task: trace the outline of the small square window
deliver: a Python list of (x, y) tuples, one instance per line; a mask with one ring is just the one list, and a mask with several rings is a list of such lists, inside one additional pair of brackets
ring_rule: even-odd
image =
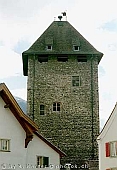
[(37, 156), (37, 168), (44, 168), (49, 167), (49, 157), (39, 156)]
[(48, 50), (52, 50), (52, 45), (47, 45), (46, 48)]
[(0, 139), (0, 150), (3, 151), (10, 151), (10, 140), (6, 139)]
[(79, 51), (80, 49), (80, 47), (76, 45), (74, 45), (73, 48), (74, 51)]
[(53, 103), (53, 111), (60, 111), (60, 103), (56, 102), (58, 103)]
[(72, 76), (72, 86), (80, 86), (81, 84), (80, 76)]

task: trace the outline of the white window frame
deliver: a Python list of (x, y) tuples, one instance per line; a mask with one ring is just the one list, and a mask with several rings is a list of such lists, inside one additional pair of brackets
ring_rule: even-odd
[[(80, 51), (80, 46), (76, 45), (73, 45), (73, 50), (76, 51)], [(74, 48), (78, 47), (77, 48), (77, 49)]]
[(113, 157), (117, 157), (117, 141), (112, 141), (114, 142), (110, 142), (110, 156)]
[(0, 151), (8, 151), (6, 152), (10, 151), (10, 139), (0, 139)]
[[(52, 51), (52, 46), (53, 45), (47, 45), (46, 48), (46, 50), (51, 51)], [(51, 47), (51, 48), (47, 48), (50, 47)]]

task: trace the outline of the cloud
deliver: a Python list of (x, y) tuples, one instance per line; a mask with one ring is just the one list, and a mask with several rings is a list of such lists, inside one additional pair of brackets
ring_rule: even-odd
[[(18, 42), (25, 41), (32, 43), (37, 39), (50, 24), (54, 19), (54, 17), (58, 18), (56, 17), (62, 12), (66, 10), (67, 12), (68, 21), (69, 21), (74, 24), (72, 25), (83, 34), (87, 39), (93, 43), (95, 40), (99, 42), (99, 32), (95, 29), (98, 29), (101, 25), (105, 23), (117, 15), (117, 11), (115, 7), (116, 2), (117, 1), (113, 0), (107, 2), (104, 0), (103, 1), (99, 0), (87, 0), (89, 1), (84, 0), (80, 1), (81, 0), (72, 0), (74, 1), (67, 0), (63, 1), (61, 0), (57, 0), (52, 2), (51, 0), (42, 0), (44, 1), (37, 0), (31, 1), (33, 0), (21, 0), (17, 2), (14, 0), (8, 1), (10, 0), (1, 0), (0, 7), (0, 12), (1, 16), (0, 20), (1, 24), (1, 28), (0, 29), (2, 33), (0, 36), (0, 40), (2, 40), (5, 46), (9, 46), (13, 49), (14, 47)], [(98, 48), (97, 44), (96, 45)]]
[(0, 0), (0, 10), (2, 15), (3, 13), (2, 17), (7, 18), (15, 19), (19, 21), (20, 20), (24, 21), (24, 20), (34, 16), (37, 12), (38, 11), (40, 11), (43, 7), (44, 6), (50, 2), (52, 0), (42, 0), (44, 1), (38, 0), (22, 0), (18, 1), (14, 0)]
[(20, 55), (16, 53), (12, 50), (7, 47), (3, 46), (0, 46), (0, 56), (1, 54), (0, 61), (1, 59), (0, 64), (0, 79), (12, 76), (16, 76), (22, 73), (22, 59)]
[[(0, 41), (2, 41), (3, 45), (4, 45), (13, 49), (16, 44), (20, 41), (25, 40), (23, 41), (27, 40), (27, 42), (32, 42), (41, 32), (41, 27), (45, 26), (44, 25), (43, 18), (44, 19), (48, 19), (48, 17), (49, 17), (51, 12), (51, 7), (47, 4), (51, 0), (47, 0), (44, 4), (45, 0), (41, 1), (37, 0), (31, 1), (33, 0), (21, 0), (17, 2), (14, 0), (8, 1), (10, 0), (1, 0), (0, 7), (0, 21), (1, 25), (0, 30), (1, 34), (0, 35)], [(40, 23), (43, 23), (43, 24), (40, 25)], [(48, 16), (47, 13), (46, 12), (48, 12)], [(51, 16), (50, 19), (51, 21)], [(48, 11), (49, 9), (49, 13)]]
[(22, 88), (24, 88), (24, 84), (26, 88), (27, 81), (27, 77), (25, 75), (24, 77), (22, 73), (21, 75), (6, 77), (7, 78), (3, 78), (1, 79), (0, 77), (0, 82), (4, 82), (11, 90)]
[(13, 50), (17, 53), (21, 55), (22, 53), (23, 52), (28, 49), (31, 45), (31, 43), (29, 43), (29, 42), (25, 40), (20, 40), (22, 41), (17, 41), (19, 42), (15, 45)]
[(99, 77), (99, 97), (100, 117), (104, 119), (106, 121), (112, 111), (114, 107), (116, 102), (117, 102), (117, 81), (115, 76), (117, 69), (116, 65), (117, 61), (117, 50), (113, 51), (109, 51), (109, 49), (104, 56), (101, 62), (100, 63), (100, 67), (104, 68), (103, 69), (104, 74), (100, 76)]
[(25, 100), (26, 102), (27, 98), (27, 93), (26, 88), (20, 88), (18, 89), (10, 90), (14, 97), (15, 96), (19, 97)]
[(108, 22), (103, 24), (102, 27), (102, 28), (112, 32), (117, 32), (117, 19), (113, 19), (115, 20), (112, 20)]

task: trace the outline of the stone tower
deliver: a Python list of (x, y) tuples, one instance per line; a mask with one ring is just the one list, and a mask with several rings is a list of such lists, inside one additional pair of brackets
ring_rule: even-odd
[(95, 49), (68, 21), (54, 21), (27, 51), (23, 52), (22, 56), (23, 58), (23, 70), (24, 76), (28, 76), (27, 89), (27, 113), (31, 119), (32, 119), (38, 124), (40, 128), (40, 132), (49, 140), (67, 154), (66, 158), (61, 160), (62, 164), (66, 163), (77, 164), (78, 166), (89, 163), (89, 167), (92, 162), (96, 162), (98, 160), (97, 145), (96, 139), (99, 133), (99, 107), (98, 84), (98, 65), (103, 55), (103, 54)]

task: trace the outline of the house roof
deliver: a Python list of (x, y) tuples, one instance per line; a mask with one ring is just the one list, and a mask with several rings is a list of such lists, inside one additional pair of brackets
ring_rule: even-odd
[(66, 155), (64, 154), (66, 153), (64, 153), (56, 147), (41, 135), (38, 131), (39, 129), (36, 123), (33, 121), (25, 114), (24, 113), (13, 96), (5, 84), (6, 83), (0, 83), (0, 95), (2, 99), (3, 99), (5, 103), (4, 108), (9, 108), (18, 121), (21, 125), (25, 131), (26, 133), (25, 146), (26, 148), (28, 144), (33, 138), (33, 134), (35, 134), (43, 141), (59, 154), (61, 157)]
[[(98, 56), (98, 60), (100, 61), (103, 55), (103, 54), (95, 49), (80, 33), (67, 21), (54, 21), (45, 31), (34, 43), (28, 50), (23, 52), (22, 55), (23, 59), (23, 63), (24, 75), (27, 75), (27, 69), (28, 55), (43, 54), (49, 54), (53, 55), (58, 54), (56, 55), (62, 54), (79, 55), (83, 54), (88, 55)], [(74, 51), (73, 48), (74, 45), (81, 47), (79, 51)], [(46, 47), (48, 45), (52, 45), (52, 50), (47, 50)]]
[(117, 117), (117, 103), (116, 103), (113, 110), (112, 111), (104, 126), (99, 135), (97, 138), (97, 140), (99, 140), (103, 138), (106, 134), (108, 131), (108, 130), (113, 122), (113, 121), (115, 117), (116, 115)]

